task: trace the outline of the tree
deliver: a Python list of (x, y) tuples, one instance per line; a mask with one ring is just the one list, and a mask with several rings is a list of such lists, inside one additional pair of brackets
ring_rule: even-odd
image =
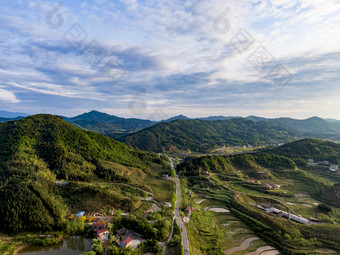
[(96, 255), (103, 255), (103, 252), (102, 241), (97, 239), (93, 239), (92, 241), (92, 245), (91, 250), (95, 252)]

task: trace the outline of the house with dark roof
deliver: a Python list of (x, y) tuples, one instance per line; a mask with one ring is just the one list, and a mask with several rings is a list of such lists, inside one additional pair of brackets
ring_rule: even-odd
[(191, 215), (191, 207), (187, 206), (186, 206), (184, 210), (184, 213), (189, 216)]
[(117, 238), (118, 237), (119, 237), (124, 235), (129, 231), (125, 228), (122, 228), (120, 229), (115, 232)]
[(162, 206), (166, 207), (170, 207), (171, 208), (172, 207), (172, 203), (171, 202), (167, 202), (163, 201), (162, 203), (161, 201)]
[(93, 228), (91, 229), (102, 229), (106, 228), (106, 224), (104, 223), (93, 223), (91, 227)]

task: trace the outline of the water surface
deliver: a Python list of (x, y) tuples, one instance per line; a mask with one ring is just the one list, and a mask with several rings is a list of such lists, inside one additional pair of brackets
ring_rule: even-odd
[(73, 236), (71, 237), (63, 240), (63, 242), (56, 244), (45, 246), (35, 246), (37, 245), (30, 246), (24, 249), (19, 252), (20, 255), (78, 255), (84, 252), (90, 251), (91, 245), (91, 239), (86, 238), (79, 236)]

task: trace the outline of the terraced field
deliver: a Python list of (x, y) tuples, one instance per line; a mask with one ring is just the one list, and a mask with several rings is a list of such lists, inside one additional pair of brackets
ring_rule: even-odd
[(270, 254), (279, 254), (279, 252), (262, 240), (251, 230), (248, 227), (235, 217), (231, 215), (228, 209), (223, 202), (217, 201), (210, 199), (199, 199), (195, 201), (195, 210), (191, 216), (191, 220), (187, 225), (190, 242), (193, 254), (224, 254), (228, 255), (235, 254), (239, 255), (248, 254), (254, 255), (259, 254), (263, 254), (268, 251), (273, 252)]

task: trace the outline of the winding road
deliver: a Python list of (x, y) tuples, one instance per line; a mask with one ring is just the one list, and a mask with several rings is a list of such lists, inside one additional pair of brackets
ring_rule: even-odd
[[(182, 233), (182, 242), (184, 255), (190, 255), (190, 253), (189, 242), (187, 233), (186, 228), (180, 216), (180, 207), (181, 195), (180, 184), (178, 176), (176, 174), (176, 180), (175, 178), (176, 184), (176, 193), (177, 199), (175, 207), (175, 217), (180, 226)], [(171, 169), (174, 169), (173, 161), (171, 159)]]

